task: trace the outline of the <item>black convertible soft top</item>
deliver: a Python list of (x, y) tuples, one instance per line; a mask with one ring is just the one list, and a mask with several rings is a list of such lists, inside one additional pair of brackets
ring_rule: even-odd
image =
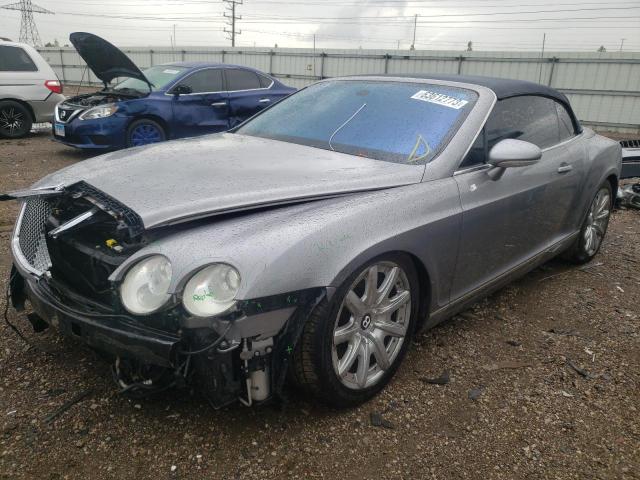
[(520, 80), (469, 75), (419, 74), (391, 74), (384, 76), (393, 77), (398, 77), (422, 79), (429, 79), (465, 83), (487, 87), (494, 92), (498, 100), (525, 95), (537, 95), (551, 98), (558, 101), (565, 106), (579, 132), (582, 130), (568, 99), (564, 94), (552, 88), (532, 82)]

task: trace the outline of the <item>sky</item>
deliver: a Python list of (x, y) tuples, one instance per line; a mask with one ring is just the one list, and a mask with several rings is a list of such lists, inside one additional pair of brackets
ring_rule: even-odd
[[(412, 44), (415, 29), (415, 48), (421, 50), (465, 50), (471, 41), (473, 50), (492, 51), (540, 51), (544, 35), (546, 51), (595, 51), (602, 45), (609, 51), (640, 51), (640, 0), (602, 1), (588, 0), (295, 0), (246, 0), (237, 6), (237, 27), (241, 32), (236, 38), (236, 46), (312, 48), (315, 40), (315, 48), (370, 48), (391, 50), (408, 50)], [(172, 45), (174, 28), (176, 46), (230, 46), (228, 34), (224, 33), (230, 12), (222, 0), (34, 0), (34, 4), (49, 10), (55, 14), (33, 14), (43, 43), (57, 41), (62, 45), (68, 42), (69, 33), (76, 31), (87, 31), (101, 36), (119, 46), (145, 46), (168, 47)], [(0, 36), (19, 39), (20, 12), (0, 9)], [(0, 0), (1, 6), (20, 0)]]

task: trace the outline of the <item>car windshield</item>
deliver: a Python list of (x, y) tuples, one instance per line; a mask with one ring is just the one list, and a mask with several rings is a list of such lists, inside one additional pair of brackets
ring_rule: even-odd
[(477, 100), (477, 94), (470, 90), (448, 86), (427, 84), (382, 81), (336, 80), (312, 85), (285, 99), (238, 128), (235, 133), (284, 141), (387, 161), (414, 164), (426, 163), (435, 157), (457, 130)]
[[(145, 70), (143, 72), (146, 77), (153, 85), (152, 90), (155, 91), (162, 89), (183, 73), (187, 68), (170, 65), (159, 66), (155, 66)], [(130, 89), (145, 92), (149, 92), (149, 86), (144, 81), (133, 78), (128, 78), (114, 86), (114, 90), (125, 90)]]

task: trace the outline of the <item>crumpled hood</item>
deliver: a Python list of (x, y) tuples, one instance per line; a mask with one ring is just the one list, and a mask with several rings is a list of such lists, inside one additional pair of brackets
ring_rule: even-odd
[(141, 218), (146, 229), (216, 214), (261, 207), (292, 203), (356, 192), (394, 187), (420, 182), (425, 166), (407, 165), (375, 160), (279, 141), (228, 133), (167, 142), (115, 152), (81, 162), (42, 179), (36, 186), (62, 185), (67, 186), (83, 181), (111, 196), (136, 212)]
[(70, 41), (91, 70), (105, 85), (115, 78), (120, 77), (125, 77), (136, 78), (146, 83), (150, 83), (140, 69), (119, 49), (107, 41), (96, 35), (84, 32), (75, 32), (70, 35)]

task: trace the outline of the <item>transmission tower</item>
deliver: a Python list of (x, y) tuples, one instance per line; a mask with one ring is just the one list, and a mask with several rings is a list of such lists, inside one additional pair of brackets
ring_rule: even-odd
[(10, 10), (19, 10), (21, 13), (21, 20), (19, 41), (34, 46), (40, 46), (41, 42), (35, 21), (33, 15), (34, 13), (53, 14), (53, 12), (33, 4), (31, 0), (20, 0), (19, 2), (5, 5), (0, 7), (0, 8)]
[(231, 28), (228, 30), (225, 26), (224, 32), (228, 34), (228, 37), (231, 41), (231, 46), (235, 48), (235, 39), (236, 35), (242, 34), (240, 30), (236, 30), (236, 20), (242, 19), (242, 17), (236, 14), (236, 5), (242, 5), (243, 0), (223, 0), (227, 9), (231, 13), (224, 12), (223, 16), (227, 18), (227, 25)]

